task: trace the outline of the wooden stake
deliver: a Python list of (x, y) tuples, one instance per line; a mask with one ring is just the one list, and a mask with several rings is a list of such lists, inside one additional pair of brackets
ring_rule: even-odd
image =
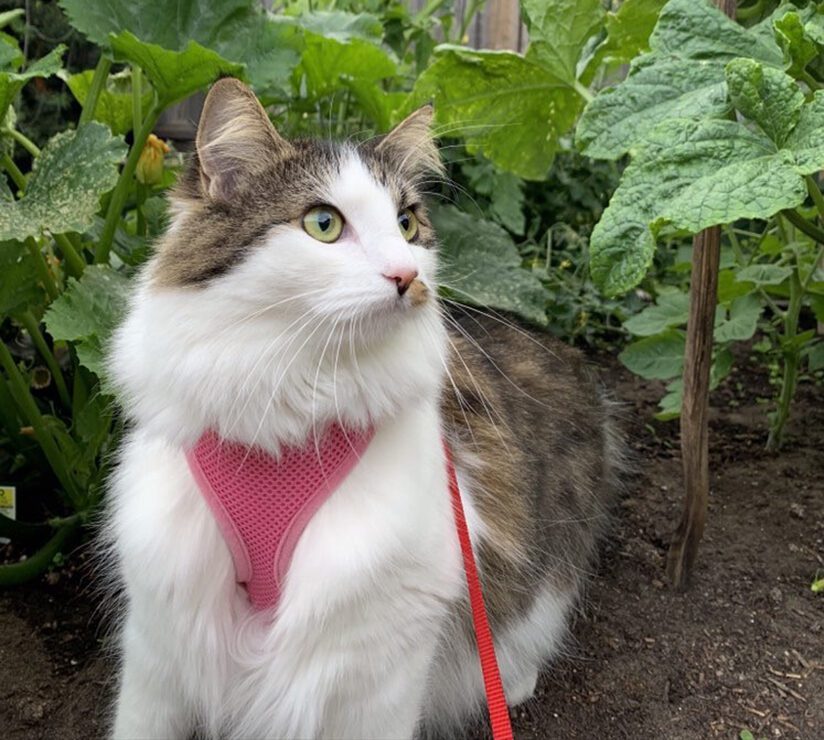
[[(706, 522), (709, 488), (708, 437), (709, 388), (717, 289), (720, 248), (720, 227), (712, 227), (694, 237), (690, 291), (690, 304), (683, 377), (683, 398), (680, 423), (682, 461), (685, 497), (684, 508), (668, 553), (666, 570), (672, 585), (677, 588), (684, 588), (689, 585), (692, 569)], [(736, 0), (716, 0), (716, 4), (730, 17), (735, 17)]]
[(712, 227), (694, 237), (690, 292), (690, 307), (683, 376), (684, 387), (680, 422), (682, 463), (685, 495), (684, 509), (668, 553), (667, 574), (675, 588), (688, 586), (691, 571), (704, 530), (709, 490), (708, 437), (709, 386), (720, 249), (720, 227)]

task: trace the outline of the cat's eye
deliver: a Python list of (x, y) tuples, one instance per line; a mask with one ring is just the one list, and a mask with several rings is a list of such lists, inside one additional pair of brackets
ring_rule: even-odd
[(414, 213), (411, 209), (407, 208), (400, 212), (398, 216), (398, 225), (403, 236), (407, 241), (411, 241), (417, 235), (418, 229), (418, 221)]
[(343, 216), (332, 206), (319, 206), (311, 209), (304, 215), (302, 225), (307, 234), (320, 241), (326, 243), (335, 242), (341, 235), (344, 224)]

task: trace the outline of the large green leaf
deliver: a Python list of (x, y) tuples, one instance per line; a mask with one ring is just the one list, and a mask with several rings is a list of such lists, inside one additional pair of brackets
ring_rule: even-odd
[(662, 7), (667, 0), (624, 0), (615, 12), (608, 12), (606, 16), (606, 36), (596, 49), (592, 57), (588, 62), (586, 70), (582, 77), (583, 83), (588, 84), (603, 62), (620, 63), (629, 63), (640, 53), (649, 50), (649, 38), (655, 26)]
[(0, 245), (0, 274), (2, 278), (0, 282), (0, 316), (13, 315), (40, 301), (42, 293), (38, 286), (39, 279), (33, 259), (22, 243), (15, 241), (2, 241)]
[(385, 51), (368, 41), (358, 38), (342, 41), (319, 35), (309, 31), (304, 31), (304, 49), (301, 56), (300, 69), (306, 75), (307, 91), (311, 97), (322, 97), (340, 89), (344, 80), (356, 80), (373, 84), (382, 79), (394, 76), (397, 72), (396, 64)]
[(297, 60), (293, 30), (278, 25), (265, 14), (255, 0), (104, 0), (61, 0), (61, 5), (74, 26), (99, 45), (112, 48), (120, 58), (143, 66), (165, 103), (169, 103), (205, 86), (221, 75), (242, 75), (242, 69), (238, 64), (247, 64), (250, 81), (262, 90), (283, 87)]
[(383, 26), (380, 19), (376, 16), (368, 13), (352, 13), (336, 10), (334, 11), (319, 11), (303, 14), (297, 17), (290, 17), (286, 16), (279, 19), (283, 23), (291, 23), (310, 32), (345, 43), (355, 39), (365, 39), (379, 44), (383, 35)]
[(803, 176), (824, 169), (824, 93), (820, 93), (802, 108), (798, 123), (780, 149), (763, 134), (751, 130), (740, 122), (725, 120), (670, 120), (662, 123), (648, 134), (645, 145), (625, 171), (618, 189), (592, 234), (590, 246), (591, 273), (596, 283), (608, 294), (622, 293), (639, 283), (651, 261), (657, 233), (667, 224), (695, 233), (712, 225), (727, 223), (743, 218), (767, 218), (781, 210), (798, 206), (807, 197)]
[(576, 130), (576, 142), (588, 156), (596, 158), (617, 159), (631, 149), (635, 142), (641, 141), (656, 125), (670, 118), (686, 118), (719, 117), (726, 115), (731, 107), (728, 100), (723, 66), (711, 61), (646, 56), (634, 64), (627, 79), (621, 85), (603, 91), (587, 107)]
[(521, 5), (527, 21), (530, 37), (530, 43), (527, 53), (527, 58), (543, 66), (560, 79), (572, 85), (577, 79), (577, 65), (586, 42), (602, 25), (604, 12), (601, 0), (522, 0)]
[(738, 57), (748, 57), (777, 68), (783, 68), (783, 54), (772, 37), (763, 37), (754, 29), (743, 29), (707, 0), (671, 0), (663, 8), (649, 42), (651, 52), (634, 60), (626, 81), (599, 94), (586, 108), (577, 130), (577, 143), (587, 155), (598, 158), (617, 159), (645, 139), (650, 130), (663, 121), (673, 118), (722, 118), (730, 112), (723, 64)]
[[(133, 99), (131, 71), (127, 69), (114, 75), (109, 76), (104, 87), (101, 89), (94, 113), (94, 120), (107, 124), (114, 134), (125, 134), (133, 128)], [(92, 69), (77, 74), (66, 76), (65, 80), (70, 90), (81, 106), (85, 103), (94, 74)], [(146, 83), (141, 91), (142, 110), (147, 110), (152, 100), (152, 88)]]
[(72, 25), (97, 44), (105, 48), (109, 46), (110, 34), (127, 30), (140, 40), (161, 46), (166, 49), (182, 51), (191, 39), (211, 48), (221, 28), (239, 17), (254, 13), (254, 0), (139, 0), (58, 0)]
[(440, 281), (446, 294), (461, 302), (490, 307), (514, 312), (535, 323), (546, 324), (545, 304), (548, 296), (540, 280), (522, 266), (517, 249), (506, 231), (496, 224), (462, 212), (451, 205), (433, 208), (432, 218), (442, 245)]
[(812, 174), (824, 168), (824, 90), (820, 90), (815, 93), (813, 100), (802, 108), (798, 123), (785, 142), (784, 147), (792, 151), (797, 168), (803, 174)]
[(143, 42), (128, 31), (124, 31), (119, 34), (110, 36), (110, 44), (116, 59), (136, 64), (142, 68), (158, 95), (162, 105), (168, 106), (207, 86), (223, 75), (241, 75), (244, 69), (242, 65), (230, 62), (216, 53), (191, 40), (182, 52), (170, 51), (156, 44)]
[(66, 48), (62, 43), (44, 57), (31, 64), (25, 71), (19, 72), (5, 71), (0, 73), (0, 123), (4, 119), (8, 107), (25, 84), (31, 79), (39, 77), (48, 77), (57, 73), (61, 68), (61, 60)]
[(0, 201), (0, 240), (16, 239), (23, 240), (30, 236), (39, 236), (42, 231), (57, 233), (81, 231), (90, 225), (99, 207), (99, 197), (116, 185), (118, 174), (118, 166), (124, 156), (126, 148), (121, 137), (113, 137), (105, 126), (93, 122), (76, 131), (64, 131), (53, 137), (36, 160), (33, 174), (23, 198), (15, 202)]
[(755, 30), (745, 29), (724, 13), (710, 0), (670, 0), (661, 11), (658, 22), (650, 39), (650, 48), (662, 54), (671, 54), (690, 59), (715, 59), (724, 62), (737, 57), (749, 57), (783, 69), (784, 62), (782, 52), (773, 38), (771, 26), (767, 37), (763, 37)]
[(224, 58), (243, 62), (246, 66), (246, 76), (259, 95), (287, 98), (291, 90), (291, 76), (300, 59), (302, 40), (299, 27), (280, 22), (280, 17), (266, 16), (248, 18), (244, 16), (220, 27), (211, 48), (219, 51)]
[(726, 67), (727, 84), (732, 102), (742, 114), (759, 125), (764, 132), (780, 147), (798, 121), (804, 101), (804, 95), (794, 79), (780, 70), (764, 66), (751, 59), (739, 58), (728, 63)]
[(544, 180), (558, 147), (559, 136), (570, 130), (582, 105), (581, 97), (564, 82), (539, 65), (531, 62), (512, 52), (498, 51), (473, 51), (462, 47), (442, 46), (436, 49), (434, 62), (417, 81), (412, 98), (415, 103), (433, 100), (438, 125), (437, 135), (457, 135), (463, 137), (470, 153), (481, 153), (503, 169), (527, 179)]
[(474, 192), (487, 197), (489, 201), (488, 213), (492, 219), (517, 235), (524, 235), (526, 220), (524, 212), (525, 198), (522, 180), (510, 173), (502, 172), (490, 162), (479, 159), (474, 159), (460, 165), (462, 170), (469, 180), (469, 184)]
[(105, 349), (111, 334), (120, 321), (125, 310), (130, 281), (107, 266), (94, 265), (87, 268), (79, 281), (71, 278), (66, 290), (51, 304), (44, 317), (46, 327), (54, 339), (71, 341), (75, 343), (80, 363), (101, 377), (105, 376)]

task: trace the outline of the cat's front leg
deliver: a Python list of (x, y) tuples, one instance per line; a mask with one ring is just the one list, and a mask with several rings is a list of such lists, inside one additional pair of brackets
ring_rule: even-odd
[(134, 615), (129, 615), (121, 636), (122, 668), (112, 734), (114, 740), (186, 739), (193, 730), (192, 714), (180, 690), (181, 682), (175, 674), (175, 668), (171, 660), (159, 647), (160, 641), (152, 638), (150, 631), (141, 626)]
[(358, 686), (353, 686), (341, 696), (337, 696), (336, 709), (326, 716), (321, 737), (327, 739), (357, 738), (361, 740), (412, 740), (421, 722), (427, 679), (435, 649), (434, 640), (430, 646), (423, 640), (417, 651), (406, 653), (392, 674), (383, 676), (375, 683), (367, 681)]

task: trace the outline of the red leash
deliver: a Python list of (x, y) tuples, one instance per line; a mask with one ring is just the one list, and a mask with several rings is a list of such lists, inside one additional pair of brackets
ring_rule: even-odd
[(494, 648), (492, 636), (487, 617), (486, 610), (460, 494), (455, 468), (449, 446), (444, 443), (447, 466), (449, 486), (455, 518), (457, 531), (461, 547), (469, 594), (474, 628), (483, 677), (493, 740), (512, 740), (513, 736), (508, 709)]

